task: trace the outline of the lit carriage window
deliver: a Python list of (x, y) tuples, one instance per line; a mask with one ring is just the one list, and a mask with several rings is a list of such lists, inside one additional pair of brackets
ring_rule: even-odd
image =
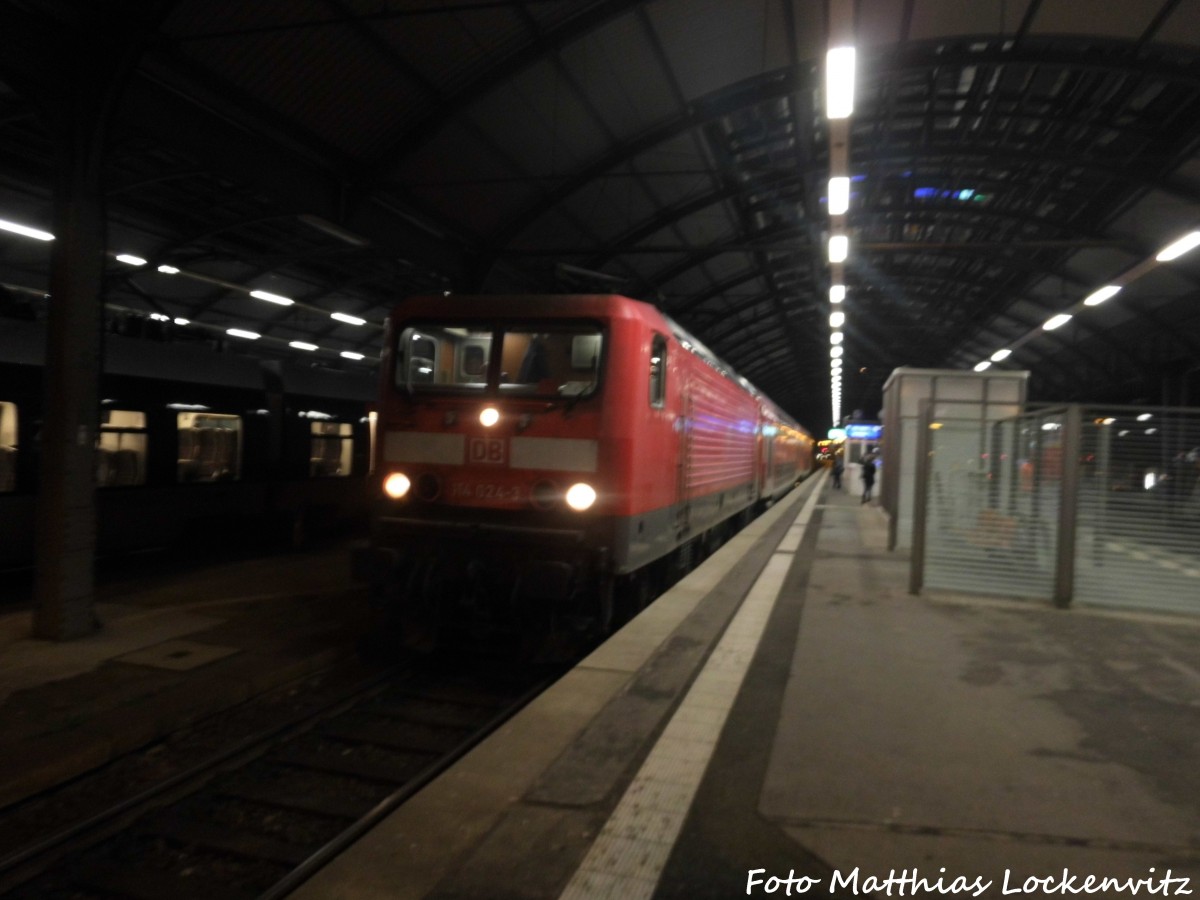
[(18, 443), (17, 424), (17, 406), (10, 402), (0, 402), (0, 492), (13, 492), (16, 488), (16, 464)]
[(545, 330), (530, 328), (510, 328), (505, 331), (502, 344), (500, 386), (501, 392), (556, 397), (581, 397), (592, 393), (598, 385), (602, 350), (602, 335), (597, 327), (586, 326), (556, 330)]
[(353, 453), (352, 424), (326, 421), (315, 421), (310, 424), (311, 435), (310, 470), (310, 477), (350, 476)]
[(102, 413), (100, 431), (97, 440), (96, 472), (98, 487), (116, 487), (144, 485), (146, 478), (147, 438), (145, 413), (140, 411), (105, 409)]
[(397, 387), (413, 390), (439, 389), (450, 386), (482, 388), (487, 378), (492, 337), (491, 330), (431, 325), (423, 327), (410, 327), (400, 332), (396, 350), (397, 363), (395, 377)]
[(177, 424), (179, 443), (177, 477), (180, 482), (209, 482), (238, 480), (240, 473), (242, 420), (240, 416), (191, 411), (178, 413)]
[(667, 344), (664, 337), (656, 335), (652, 343), (650, 359), (650, 383), (649, 396), (651, 407), (661, 408), (665, 405), (666, 385)]

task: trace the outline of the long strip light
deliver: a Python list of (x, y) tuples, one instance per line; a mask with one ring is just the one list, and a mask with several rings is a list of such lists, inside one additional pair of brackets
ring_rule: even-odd
[(47, 242), (55, 239), (54, 234), (39, 229), (2, 219), (0, 219), (0, 230), (6, 231), (15, 234), (34, 239)]
[(850, 179), (846, 176), (836, 176), (829, 179), (828, 190), (828, 214), (833, 215), (841, 215), (848, 212), (850, 196)]
[(856, 52), (854, 46), (833, 47), (827, 52), (826, 65), (826, 116), (831, 119), (847, 118), (852, 114), (854, 107), (855, 81), (855, 60)]
[(330, 313), (330, 317), (341, 322), (357, 326), (361, 326), (366, 324), (366, 320), (362, 318), (355, 316), (339, 312)]
[(1073, 318), (1070, 314), (1063, 313), (1054, 316), (1045, 322), (1042, 327), (1047, 331), (1055, 330), (1065, 324)]
[(837, 263), (845, 261), (848, 256), (848, 236), (841, 234), (830, 235), (828, 246), (828, 251), (829, 261), (833, 263)]
[(1165, 262), (1173, 260), (1189, 252), (1200, 244), (1200, 231), (1193, 231), (1169, 245), (1157, 254), (1155, 259), (1160, 262)]
[(1095, 306), (1104, 302), (1117, 294), (1121, 290), (1121, 286), (1115, 285), (1108, 285), (1095, 291), (1083, 300), (1085, 306)]
[(290, 306), (294, 304), (294, 300), (284, 296), (260, 290), (251, 290), (250, 296), (264, 301), (284, 306)]

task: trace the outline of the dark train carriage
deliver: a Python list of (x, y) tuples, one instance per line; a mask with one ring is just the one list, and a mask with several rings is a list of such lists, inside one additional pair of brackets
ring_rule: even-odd
[(611, 295), (410, 298), (390, 319), (382, 369), (377, 467), (385, 494), (374, 520), (373, 547), (356, 558), (358, 573), (391, 599), (408, 634), (428, 642), (442, 627), (467, 621), (551, 631), (566, 623), (610, 624), (616, 600), (636, 610), (658, 580), (685, 570), (755, 510), (792, 487), (812, 454), (798, 452), (806, 435), (689, 335), (648, 304)]
[[(359, 374), (299, 369), (272, 362), (216, 353), (204, 346), (153, 342), (107, 335), (96, 446), (97, 552), (104, 556), (186, 542), (196, 547), (267, 538), (299, 542), (310, 532), (366, 518), (370, 456), (369, 398), (374, 392), (374, 378)], [(42, 350), (45, 330), (37, 323), (4, 320), (0, 348), (0, 568), (27, 566), (33, 558), (33, 525), (38, 476), (37, 439), (42, 413)]]

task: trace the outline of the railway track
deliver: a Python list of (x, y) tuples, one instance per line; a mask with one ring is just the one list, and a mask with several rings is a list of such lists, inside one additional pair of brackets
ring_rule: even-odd
[(379, 676), (284, 724), (245, 737), (147, 789), (44, 837), (34, 838), (0, 860), (0, 896), (17, 900), (175, 900), (283, 897), (466, 752), (559, 675), (544, 668), (506, 671), (504, 678), (488, 667), (432, 666)]

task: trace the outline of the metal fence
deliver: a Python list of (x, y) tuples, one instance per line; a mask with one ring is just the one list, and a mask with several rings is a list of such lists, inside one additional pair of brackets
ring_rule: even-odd
[(953, 404), (937, 403), (922, 408), (913, 523), (911, 590), (927, 588), (1049, 600), (1064, 606), (1072, 603), (1200, 613), (1200, 410), (1066, 406), (1042, 409), (987, 424), (956, 418)]

